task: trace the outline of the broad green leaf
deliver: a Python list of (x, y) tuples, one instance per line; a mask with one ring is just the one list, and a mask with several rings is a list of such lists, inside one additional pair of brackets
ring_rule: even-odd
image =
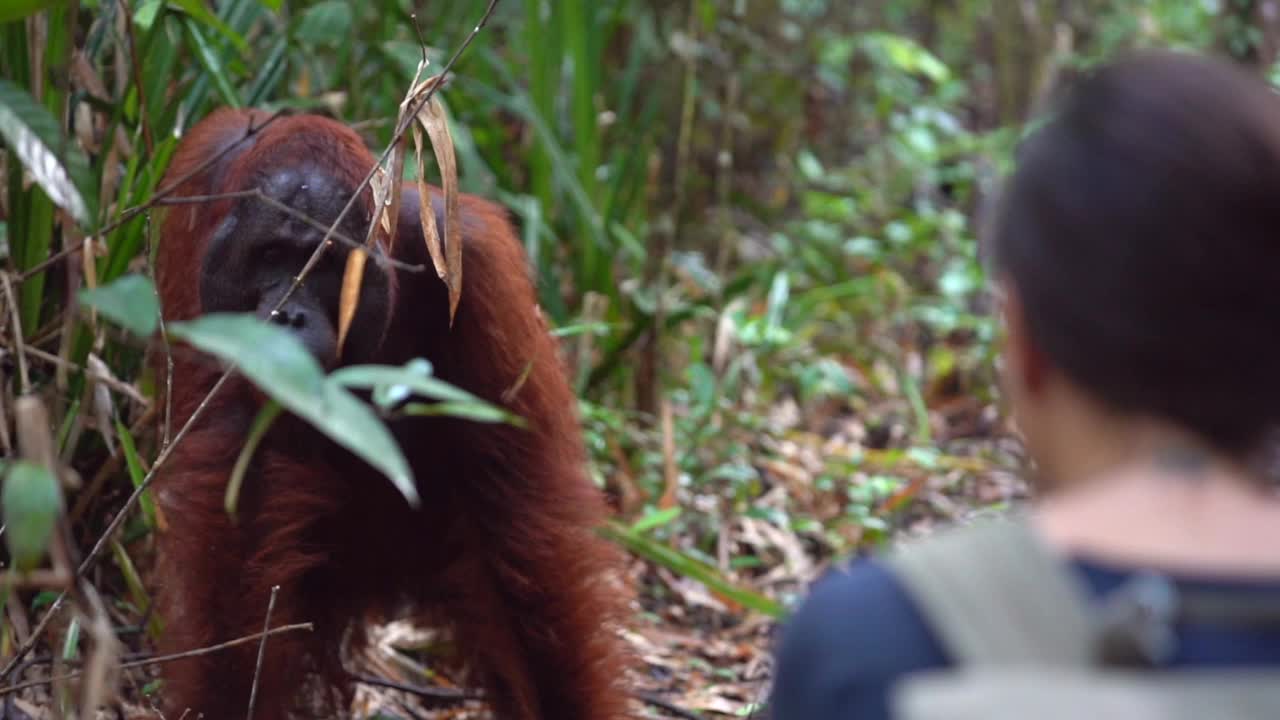
[(4, 0), (0, 5), (0, 23), (8, 22), (21, 19), (40, 11), (62, 4), (66, 0)]
[(159, 307), (152, 282), (142, 274), (125, 275), (110, 283), (92, 290), (82, 290), (79, 294), (80, 302), (94, 308), (112, 321), (140, 337), (149, 337), (158, 327)]
[(4, 79), (0, 79), (0, 137), (15, 153), (36, 182), (56, 205), (66, 210), (82, 226), (89, 227), (93, 214), (86, 200), (90, 195), (83, 190), (89, 186), (87, 179), (88, 162), (81, 150), (64, 139), (54, 118), (23, 89)]
[(251, 381), (287, 409), (385, 474), (414, 506), (419, 502), (411, 471), (393, 437), (373, 411), (339, 384), (326, 381), (320, 364), (291, 333), (250, 315), (238, 314), (209, 314), (191, 321), (169, 326), (172, 335), (232, 364)]
[(7, 465), (0, 502), (0, 515), (6, 528), (4, 538), (15, 567), (21, 571), (29, 571), (39, 566), (48, 549), (60, 510), (60, 500), (56, 478), (47, 468), (27, 461), (18, 461)]
[(175, 323), (170, 326), (170, 334), (231, 363), (250, 379), (291, 409), (323, 402), (324, 373), (318, 362), (291, 333), (248, 314), (211, 313), (187, 322)]
[(343, 0), (326, 0), (307, 9), (302, 15), (296, 27), (295, 36), (302, 41), (320, 45), (336, 46), (348, 40), (354, 23), (350, 6)]

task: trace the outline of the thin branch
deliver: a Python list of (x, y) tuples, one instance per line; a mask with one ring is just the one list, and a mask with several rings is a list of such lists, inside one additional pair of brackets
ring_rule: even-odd
[(154, 144), (150, 125), (148, 117), (144, 83), (142, 82), (141, 69), (132, 18), (134, 17), (129, 3), (125, 0), (120, 0), (120, 8), (125, 14), (125, 28), (133, 80), (138, 93), (139, 118), (144, 142), (149, 157), (154, 151)]
[(264, 622), (263, 631), (259, 646), (255, 670), (251, 686), (251, 690), (246, 718), (252, 720), (255, 706), (268, 635), (271, 619), (280, 587), (277, 585), (272, 587)]
[[(256, 633), (215, 645), (167, 655), (157, 656), (121, 663), (118, 669), (126, 670), (212, 654), (278, 634), (302, 630), (312, 631), (314, 627), (313, 623), (305, 622), (281, 626), (262, 632)], [(0, 697), (26, 689), (77, 678), (82, 675), (84, 671), (74, 671), (67, 674), (18, 683), (0, 688)]]
[[(135, 388), (115, 378), (89, 369), (61, 357), (28, 345), (24, 351), (29, 355), (56, 366), (75, 371), (81, 371), (96, 381), (100, 382), (145, 407), (149, 404), (145, 397)], [(0, 348), (0, 356), (7, 352)]]
[(369, 675), (351, 673), (350, 675), (354, 681), (362, 684), (405, 692), (419, 697), (437, 701), (452, 702), (461, 702), (469, 700), (478, 700), (483, 698), (483, 694), (478, 691), (464, 689), (430, 686), (422, 686), (394, 681)]
[[(414, 112), (405, 115), (409, 120), (397, 128), (397, 132), (377, 163), (370, 170), (333, 223), (304, 268), (273, 310), (278, 311), (301, 283), (304, 277), (318, 261), (328, 240), (354, 204), (356, 200), (400, 140), (419, 110), (434, 94), (449, 71), (478, 34), (485, 27), (497, 6), (498, 0), (490, 0), (483, 16), (428, 91), (423, 93)], [(161, 452), (147, 474), (114, 517), (77, 570), (77, 577), (83, 575), (97, 560), (111, 537), (119, 528), (180, 442), (203, 415), (213, 399), (230, 378), (234, 371), (230, 369), (225, 371), (173, 439)], [(143, 205), (127, 211), (115, 222), (99, 232), (103, 235), (144, 210), (153, 207), (180, 185), (209, 167), (232, 148), (282, 115), (278, 111), (260, 126), (249, 125), (244, 137), (159, 192)], [(63, 591), (51, 605), (25, 642), (17, 649), (7, 665), (0, 672), (0, 679), (7, 678), (36, 644), (43, 632), (66, 600), (67, 592)]]
[[(140, 214), (150, 210), (188, 181), (204, 172), (221, 160), (246, 140), (263, 130), (284, 114), (284, 109), (273, 114), (259, 125), (255, 125), (251, 122), (246, 128), (243, 136), (217, 152), (188, 172), (154, 193), (147, 202), (124, 210), (116, 220), (109, 223), (98, 230), (97, 236), (104, 237)], [(79, 252), (82, 247), (79, 243), (64, 249), (24, 272), (15, 279), (20, 284), (57, 263)]]
[[(330, 227), (305, 213), (271, 197), (256, 187), (248, 190), (205, 195), (185, 196), (161, 200), (158, 204), (162, 206), (194, 204), (224, 200), (249, 198), (258, 200), (269, 206), (305, 223), (314, 229), (328, 231)], [(378, 257), (373, 259), (382, 267), (393, 267), (411, 272), (421, 272), (426, 269), (426, 265), (415, 265), (402, 262), (389, 257)], [(336, 229), (332, 234), (332, 238), (351, 248), (363, 247), (363, 245)]]

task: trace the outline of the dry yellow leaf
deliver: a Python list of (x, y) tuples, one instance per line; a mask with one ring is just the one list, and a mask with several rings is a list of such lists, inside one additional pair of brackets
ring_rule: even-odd
[(339, 310), (338, 345), (338, 355), (342, 354), (346, 338), (357, 308), (364, 270), (367, 258), (367, 252), (362, 248), (353, 248), (347, 258), (341, 290)]

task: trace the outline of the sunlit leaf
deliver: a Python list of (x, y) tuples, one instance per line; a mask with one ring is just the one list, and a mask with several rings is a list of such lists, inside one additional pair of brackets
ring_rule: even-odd
[(0, 79), (0, 137), (15, 154), (35, 181), (55, 204), (68, 212), (77, 222), (86, 227), (90, 226), (92, 213), (86, 199), (91, 196), (86, 190), (89, 186), (87, 179), (88, 162), (82, 151), (62, 136), (57, 123), (50, 113), (25, 91), (7, 80)]
[(341, 287), (339, 306), (338, 329), (338, 351), (340, 356), (345, 345), (345, 341), (357, 308), (367, 259), (367, 252), (362, 248), (352, 248), (348, 255)]
[(47, 553), (60, 510), (61, 501), (55, 476), (46, 467), (26, 461), (6, 463), (3, 490), (0, 494), (0, 516), (6, 528), (4, 539), (14, 566), (22, 572), (38, 567)]
[(149, 337), (158, 326), (159, 308), (153, 284), (148, 278), (139, 274), (125, 275), (106, 285), (90, 290), (82, 290), (79, 294), (80, 302), (95, 309), (116, 324), (141, 337)]
[(679, 506), (662, 509), (654, 509), (631, 525), (631, 532), (639, 534), (646, 533), (653, 529), (669, 524), (681, 515), (683, 509)]

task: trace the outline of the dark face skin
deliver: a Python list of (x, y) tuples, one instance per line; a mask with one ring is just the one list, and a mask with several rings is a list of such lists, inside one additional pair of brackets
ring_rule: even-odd
[[(203, 312), (252, 312), (291, 330), (327, 371), (340, 363), (367, 362), (375, 355), (389, 322), (389, 289), (385, 273), (371, 260), (367, 262), (360, 301), (340, 359), (337, 346), (337, 318), (342, 280), (349, 249), (342, 243), (333, 240), (319, 261), (275, 315), (271, 313), (323, 238), (324, 231), (252, 197), (239, 200), (213, 234), (200, 271), (200, 294)], [(251, 185), (327, 227), (346, 204), (351, 192), (316, 163), (305, 163), (292, 167), (272, 169), (259, 175)], [(338, 230), (360, 243), (366, 236), (368, 220), (364, 208), (359, 203), (350, 210)]]

